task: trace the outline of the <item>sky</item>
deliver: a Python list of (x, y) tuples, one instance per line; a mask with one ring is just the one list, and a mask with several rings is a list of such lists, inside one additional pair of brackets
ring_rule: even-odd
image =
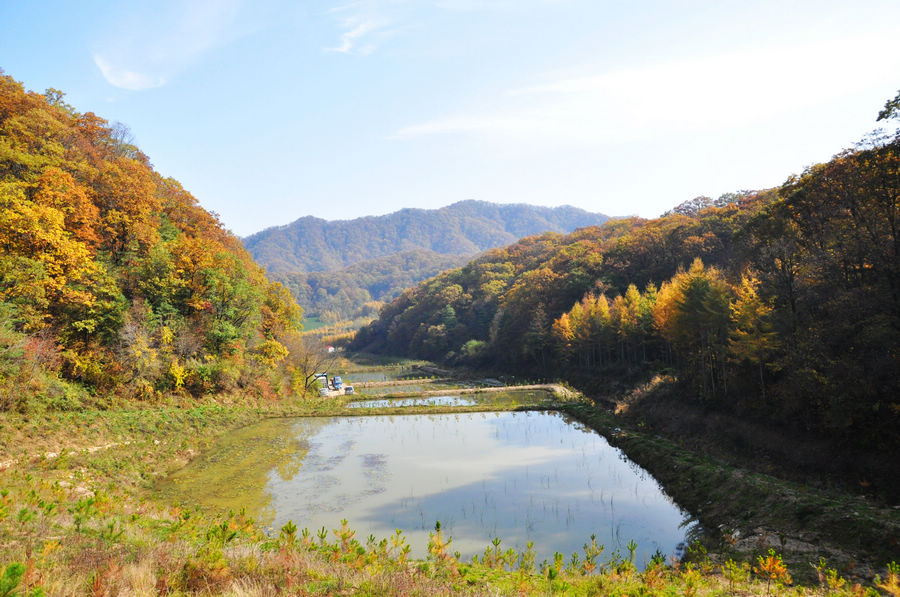
[(610, 215), (654, 217), (691, 197), (778, 186), (790, 176), (851, 146), (876, 127), (877, 113), (900, 87), (900, 3), (895, 0), (709, 0), (360, 0), (356, 1), (220, 0), (140, 1), (0, 0), (0, 68), (30, 90), (61, 89), (75, 109), (126, 124), (159, 173), (176, 178), (240, 237), (308, 215), (334, 220), (384, 214), (407, 207), (436, 208), (467, 199), (552, 206), (569, 205)]

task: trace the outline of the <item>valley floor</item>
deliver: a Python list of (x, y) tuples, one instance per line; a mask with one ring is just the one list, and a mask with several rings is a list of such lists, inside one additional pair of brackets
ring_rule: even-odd
[[(407, 561), (402, 543), (395, 538), (366, 542), (338, 524), (324, 536), (308, 536), (289, 526), (268, 536), (243, 513), (202, 511), (165, 503), (153, 495), (154, 481), (185, 464), (230, 430), (270, 417), (348, 414), (343, 400), (278, 402), (251, 406), (211, 402), (187, 406), (174, 405), (32, 415), (0, 413), (0, 595), (154, 595), (158, 594), (309, 595), (569, 594), (574, 595), (627, 595), (900, 594), (896, 566), (888, 569), (883, 555), (896, 553), (900, 513), (846, 494), (806, 488), (759, 473), (734, 468), (617, 419), (614, 414), (574, 395), (555, 394), (544, 406), (566, 411), (599, 431), (660, 480), (672, 496), (713, 531), (708, 545), (694, 545), (683, 563), (657, 562), (641, 572), (626, 557), (604, 561), (589, 552), (555, 562), (542, 570), (526, 554), (487, 549), (477, 563), (459, 562), (447, 550), (442, 535), (433, 537), (428, 561)], [(390, 409), (357, 409), (359, 415), (413, 412), (453, 412), (452, 406), (416, 406)]]

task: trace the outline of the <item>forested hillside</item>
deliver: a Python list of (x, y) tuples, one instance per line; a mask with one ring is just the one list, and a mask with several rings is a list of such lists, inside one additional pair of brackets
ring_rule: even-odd
[(460, 266), (469, 260), (466, 256), (441, 254), (426, 250), (403, 252), (369, 261), (365, 261), (337, 270), (326, 272), (301, 272), (276, 276), (292, 293), (308, 313), (316, 315), (324, 321), (335, 322), (355, 319), (361, 317), (372, 319), (384, 304), (400, 294), (403, 290), (443, 271)]
[(549, 231), (571, 231), (579, 227), (601, 224), (607, 220), (607, 216), (591, 213), (571, 207), (548, 208), (520, 204), (502, 205), (479, 201), (463, 201), (437, 210), (406, 209), (387, 215), (332, 221), (311, 217), (305, 217), (285, 226), (265, 230), (244, 239), (244, 244), (253, 256), (271, 274), (339, 270), (354, 264), (408, 251), (425, 250), (446, 255), (473, 255), (486, 249), (506, 245), (528, 235)]
[(548, 234), (528, 238), (503, 249), (493, 250), (461, 268), (440, 275), (406, 292), (382, 310), (380, 318), (359, 332), (353, 344), (356, 348), (479, 366), (491, 366), (516, 373), (557, 378), (602, 380), (646, 376), (659, 370), (677, 375), (684, 401), (827, 436), (834, 442), (875, 450), (900, 448), (900, 281), (898, 202), (900, 195), (900, 137), (873, 138), (823, 164), (814, 165), (779, 188), (686, 202), (662, 218), (617, 220), (568, 235)]
[(237, 390), (268, 396), (290, 383), (286, 365), (300, 322), (301, 310), (282, 285), (270, 282), (241, 244), (177, 182), (154, 171), (147, 156), (133, 145), (127, 127), (112, 124), (91, 112), (79, 113), (63, 101), (63, 94), (52, 89), (43, 94), (28, 92), (9, 76), (0, 76), (0, 367), (0, 409), (26, 410), (33, 407), (75, 408), (85, 401), (107, 400), (112, 395), (149, 400), (165, 394), (188, 393), (195, 396)]
[(605, 222), (608, 217), (570, 207), (548, 208), (520, 204), (502, 205), (478, 201), (464, 201), (436, 210), (408, 209), (382, 216), (332, 222), (307, 216), (286, 226), (268, 229), (244, 239), (244, 243), (257, 261), (267, 268), (269, 275), (285, 284), (309, 316), (320, 319), (326, 323), (352, 328), (370, 320), (382, 305), (395, 297), (404, 289), (447, 269), (461, 265), (483, 250), (508, 244), (528, 235), (547, 231), (570, 232), (576, 228)]

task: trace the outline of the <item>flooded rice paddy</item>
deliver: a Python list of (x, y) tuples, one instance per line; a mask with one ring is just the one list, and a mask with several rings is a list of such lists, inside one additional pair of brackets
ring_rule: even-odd
[(418, 406), (453, 406), (457, 407), (466, 406), (473, 406), (479, 403), (473, 397), (453, 396), (436, 396), (412, 398), (382, 399), (356, 401), (347, 403), (347, 408), (376, 408), (395, 407)]
[(427, 381), (429, 376), (414, 368), (396, 368), (394, 369), (356, 370), (344, 372), (344, 376), (356, 383), (373, 383), (404, 380), (415, 381)]
[(425, 396), (409, 396), (403, 395), (378, 399), (358, 399), (347, 402), (346, 407), (351, 408), (390, 408), (416, 406), (441, 406), (462, 407), (480, 405), (492, 405), (496, 407), (525, 406), (537, 406), (546, 405), (547, 400), (552, 400), (553, 394), (544, 389), (530, 390), (509, 389), (498, 391), (479, 391), (462, 394), (458, 392), (449, 392), (445, 395), (440, 394)]
[(626, 544), (632, 539), (637, 543), (636, 562), (643, 565), (657, 549), (668, 556), (685, 537), (688, 518), (662, 491), (657, 482), (598, 434), (554, 411), (507, 412), (329, 417), (270, 420), (227, 436), (218, 446), (166, 480), (159, 489), (166, 497), (179, 501), (236, 510), (245, 505), (251, 514), (277, 529), (289, 520), (313, 533), (323, 526), (331, 532), (346, 517), (362, 542), (371, 533), (380, 540), (403, 528), (414, 557), (425, 557), (429, 533), (438, 519), (453, 541), (450, 548), (466, 559), (483, 551), (495, 536), (502, 540), (502, 548), (525, 549), (528, 541), (534, 541), (538, 562), (558, 551), (567, 555), (579, 551), (594, 533), (598, 542), (627, 556)]
[(435, 390), (454, 389), (459, 387), (459, 384), (439, 382), (427, 382), (403, 383), (395, 383), (390, 385), (370, 386), (361, 386), (357, 387), (357, 392), (361, 394), (370, 395), (381, 395), (399, 393), (418, 393)]

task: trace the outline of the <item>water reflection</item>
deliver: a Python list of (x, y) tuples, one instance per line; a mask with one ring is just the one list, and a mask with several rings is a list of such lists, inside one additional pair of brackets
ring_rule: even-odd
[[(657, 549), (668, 555), (685, 536), (685, 515), (665, 496), (654, 479), (625, 458), (602, 437), (552, 412), (496, 412), (393, 416), (316, 418), (298, 419), (284, 429), (293, 445), (302, 446), (300, 463), (285, 474), (275, 466), (282, 460), (274, 460), (263, 484), (275, 529), (292, 519), (299, 527), (335, 529), (345, 517), (361, 539), (373, 533), (379, 539), (403, 528), (415, 556), (425, 557), (428, 534), (438, 519), (465, 559), (482, 552), (494, 536), (503, 539), (502, 547), (524, 550), (527, 542), (534, 540), (539, 562), (558, 551), (568, 554), (580, 550), (593, 532), (608, 551), (627, 553), (625, 546), (632, 538), (638, 543), (637, 564), (645, 563)], [(232, 462), (219, 458), (223, 476), (238, 477)], [(182, 474), (178, 487), (188, 493), (191, 464)]]
[(271, 506), (272, 494), (265, 489), (268, 480), (274, 477), (288, 480), (297, 475), (307, 454), (308, 446), (306, 438), (316, 434), (319, 428), (327, 425), (327, 418), (304, 419), (301, 424), (295, 419), (272, 419), (231, 432), (216, 445), (215, 449), (203, 454), (188, 465), (157, 483), (156, 492), (165, 499), (203, 505), (225, 511), (232, 509), (237, 511), (244, 506), (260, 522), (267, 524), (271, 522), (275, 513)]

